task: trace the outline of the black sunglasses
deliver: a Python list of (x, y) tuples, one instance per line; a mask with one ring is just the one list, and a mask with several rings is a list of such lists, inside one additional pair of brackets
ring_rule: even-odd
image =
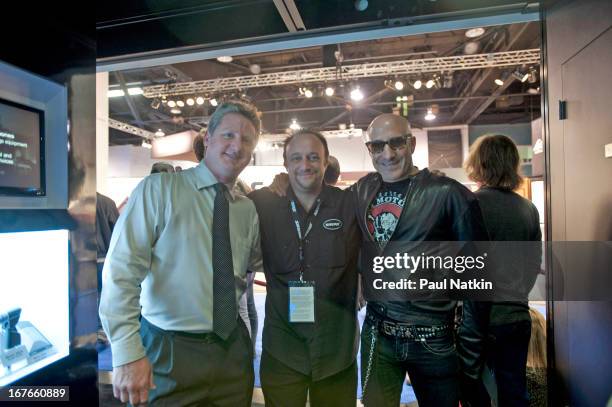
[(400, 136), (391, 138), (387, 141), (378, 140), (374, 141), (370, 141), (365, 143), (370, 153), (375, 154), (379, 154), (383, 152), (386, 144), (387, 146), (387, 143), (392, 150), (397, 150), (403, 148), (407, 145), (407, 141), (411, 136), (411, 134), (408, 134)]

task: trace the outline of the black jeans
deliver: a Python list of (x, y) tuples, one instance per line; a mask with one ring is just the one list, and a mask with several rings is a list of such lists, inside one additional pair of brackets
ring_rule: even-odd
[(363, 403), (367, 407), (399, 406), (401, 391), (406, 373), (408, 373), (420, 407), (457, 407), (459, 399), (459, 365), (455, 347), (454, 337), (450, 329), (442, 336), (429, 338), (424, 341), (383, 335), (375, 327), (367, 315), (361, 333), (361, 379), (363, 391)]
[[(502, 407), (525, 407), (529, 406), (526, 384), (526, 363), (531, 331), (531, 321), (520, 321), (518, 322), (489, 327), (485, 351), (486, 363), (492, 370), (497, 388), (497, 406)], [(491, 400), (484, 385), (480, 381), (471, 385), (464, 385), (462, 392), (462, 403), (470, 407), (491, 407)]]

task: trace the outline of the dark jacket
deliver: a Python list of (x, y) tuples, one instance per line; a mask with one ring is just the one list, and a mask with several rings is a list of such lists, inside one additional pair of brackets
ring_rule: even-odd
[[(390, 241), (381, 252), (377, 254), (368, 249), (376, 243), (367, 228), (366, 220), (368, 208), (383, 184), (382, 177), (377, 173), (368, 174), (357, 182), (352, 188), (359, 223), (364, 239), (361, 256), (362, 275), (364, 279), (364, 285), (371, 284), (372, 274), (372, 255), (392, 256), (401, 251), (403, 246), (414, 246), (414, 242), (488, 241), (488, 238), (478, 203), (473, 193), (456, 181), (448, 177), (435, 175), (425, 168), (416, 174), (409, 184), (403, 209)], [(369, 301), (369, 309), (377, 313), (379, 317), (421, 325), (437, 324), (452, 321), (456, 302), (448, 299), (437, 301), (374, 301), (366, 296)]]
[[(458, 350), (464, 375), (472, 379), (478, 379), (486, 357), (485, 350), (488, 334), (491, 326), (510, 324), (530, 320), (527, 296), (532, 287), (540, 267), (541, 247), (541, 235), (538, 211), (532, 203), (513, 192), (495, 188), (485, 187), (476, 192), (483, 214), (488, 233), (492, 241), (490, 251), (496, 262), (490, 274), (496, 283), (496, 301), (488, 302), (466, 301), (463, 307), (463, 319), (458, 331)], [(514, 301), (499, 301), (505, 297), (518, 299)]]

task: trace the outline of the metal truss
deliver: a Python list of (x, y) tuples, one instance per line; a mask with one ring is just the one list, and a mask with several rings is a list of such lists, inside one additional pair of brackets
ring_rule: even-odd
[(131, 125), (126, 123), (109, 118), (109, 128), (113, 128), (124, 132), (142, 137), (149, 140), (155, 138), (154, 133), (148, 131)]
[(464, 70), (486, 68), (535, 64), (540, 64), (540, 49), (526, 49), (528, 50), (508, 51), (484, 54), (464, 55), (446, 57), (392, 61), (343, 66), (339, 69), (335, 67), (328, 67), (243, 76), (222, 78), (208, 80), (149, 86), (143, 88), (144, 96), (151, 98), (166, 96), (205, 94), (212, 96), (216, 93), (221, 92), (259, 87), (276, 86), (295, 84), (320, 83), (350, 80), (373, 77), (435, 73), (443, 73)]

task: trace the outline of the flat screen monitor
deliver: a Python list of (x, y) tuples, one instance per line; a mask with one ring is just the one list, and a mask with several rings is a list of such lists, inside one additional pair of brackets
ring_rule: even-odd
[(0, 195), (11, 196), (45, 196), (44, 136), (44, 111), (0, 98)]

